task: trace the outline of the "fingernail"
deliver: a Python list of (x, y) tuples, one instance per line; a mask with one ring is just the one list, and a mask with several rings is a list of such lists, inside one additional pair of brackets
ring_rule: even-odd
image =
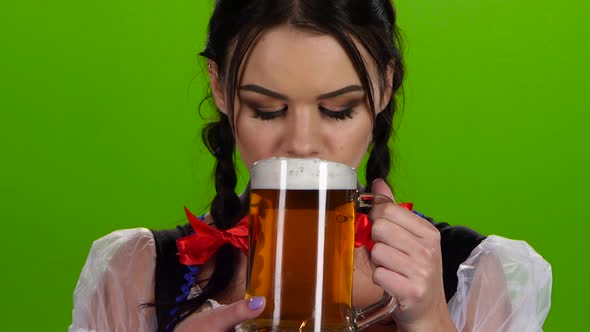
[(248, 301), (248, 306), (250, 310), (254, 311), (259, 309), (263, 307), (265, 302), (265, 298), (262, 296), (258, 296), (256, 297), (250, 298)]
[(378, 181), (380, 180), (383, 181), (383, 179), (379, 178), (377, 178), (373, 180), (372, 183), (373, 184)]

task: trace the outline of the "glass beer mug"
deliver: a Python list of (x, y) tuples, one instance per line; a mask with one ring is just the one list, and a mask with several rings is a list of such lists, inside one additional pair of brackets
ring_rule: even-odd
[(243, 324), (246, 331), (358, 331), (384, 318), (395, 310), (397, 304), (394, 298), (386, 294), (381, 301), (362, 310), (355, 310), (352, 306), (352, 290), (355, 210), (365, 198), (369, 201), (376, 195), (367, 194), (359, 195), (357, 188), (357, 175), (355, 169), (343, 164), (315, 159), (272, 158), (255, 163), (251, 169), (250, 220), (246, 297), (266, 296), (266, 307), (260, 316)]

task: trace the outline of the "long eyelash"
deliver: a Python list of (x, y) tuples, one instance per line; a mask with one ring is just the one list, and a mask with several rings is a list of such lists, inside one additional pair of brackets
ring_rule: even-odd
[(277, 111), (272, 112), (262, 111), (258, 109), (254, 108), (253, 110), (254, 112), (252, 115), (253, 118), (258, 118), (265, 121), (266, 120), (271, 120), (281, 116), (284, 116), (286, 114), (288, 107), (286, 106), (281, 109)]
[(352, 107), (342, 110), (338, 111), (334, 111), (324, 108), (326, 107), (319, 106), (319, 111), (331, 118), (335, 119), (336, 120), (341, 120), (352, 119), (355, 112), (355, 111)]

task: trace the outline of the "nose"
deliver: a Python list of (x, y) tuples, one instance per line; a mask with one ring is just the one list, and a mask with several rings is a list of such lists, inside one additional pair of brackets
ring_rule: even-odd
[(318, 157), (321, 149), (321, 126), (320, 119), (315, 117), (314, 111), (307, 109), (296, 109), (289, 112), (290, 117), (286, 119), (287, 123), (283, 137), (283, 150), (289, 157), (300, 158)]

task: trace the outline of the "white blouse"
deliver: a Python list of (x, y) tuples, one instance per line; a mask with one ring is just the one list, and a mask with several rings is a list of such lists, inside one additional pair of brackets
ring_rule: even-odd
[[(457, 291), (448, 304), (450, 314), (459, 332), (476, 331), (494, 331), (535, 332), (542, 331), (543, 323), (550, 309), (552, 280), (551, 266), (530, 246), (524, 241), (516, 241), (497, 236), (488, 236), (471, 253), (467, 260), (461, 264), (457, 272), (458, 278)], [(92, 246), (74, 292), (73, 320), (68, 332), (152, 332), (157, 330), (156, 312), (154, 307), (139, 307), (140, 303), (154, 303), (156, 251), (154, 237), (148, 228), (136, 228), (115, 231), (95, 241)], [(211, 310), (221, 305), (210, 298), (198, 311)], [(200, 290), (194, 286), (189, 297), (196, 296)]]

